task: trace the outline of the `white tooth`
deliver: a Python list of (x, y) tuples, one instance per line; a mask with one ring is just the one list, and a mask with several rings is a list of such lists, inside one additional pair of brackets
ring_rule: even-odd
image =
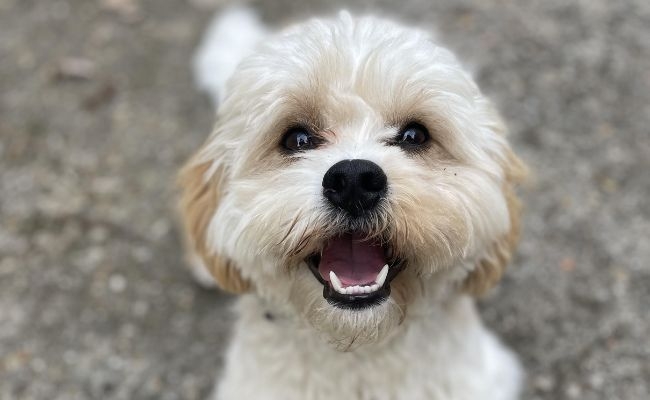
[(387, 263), (382, 269), (378, 275), (375, 281), (379, 288), (380, 287), (384, 285), (388, 272), (389, 268)]
[(372, 291), (371, 286), (365, 286), (364, 289), (364, 293), (370, 293)]
[(379, 285), (375, 283), (376, 284), (371, 285), (371, 292), (373, 292), (379, 289)]
[(344, 288), (343, 288), (340, 280), (337, 276), (334, 271), (330, 271), (329, 275), (330, 281), (331, 282), (333, 287), (337, 292), (345, 294), (344, 293)]

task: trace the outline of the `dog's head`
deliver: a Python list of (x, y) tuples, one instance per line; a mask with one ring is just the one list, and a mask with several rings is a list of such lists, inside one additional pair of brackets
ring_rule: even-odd
[(272, 303), (288, 305), (341, 349), (385, 338), (407, 315), (410, 305), (443, 288), (481, 293), (499, 280), (517, 238), (519, 205), (512, 189), (524, 169), (504, 138), (505, 129), (497, 113), (449, 51), (435, 45), (426, 33), (370, 18), (356, 20), (344, 15), (333, 21), (314, 20), (271, 39), (240, 64), (231, 80), (212, 135), (184, 169), (181, 178), (184, 189), (182, 208), (190, 241), (222, 288), (236, 292), (253, 290)]

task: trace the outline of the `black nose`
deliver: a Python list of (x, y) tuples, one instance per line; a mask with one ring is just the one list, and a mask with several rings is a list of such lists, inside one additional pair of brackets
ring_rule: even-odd
[(359, 216), (365, 211), (373, 209), (385, 194), (387, 190), (387, 177), (381, 168), (376, 164), (367, 160), (354, 159), (341, 161), (333, 165), (325, 174), (322, 183), (324, 196), (334, 205), (347, 211), (354, 216)]

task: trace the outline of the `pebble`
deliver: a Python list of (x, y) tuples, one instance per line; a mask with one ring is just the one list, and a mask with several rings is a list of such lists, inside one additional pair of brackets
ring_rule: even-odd
[(534, 379), (533, 384), (536, 389), (542, 392), (548, 392), (552, 391), (555, 387), (555, 380), (553, 376), (547, 375), (539, 375)]
[(119, 293), (123, 292), (126, 288), (127, 284), (126, 278), (123, 276), (119, 274), (115, 274), (110, 276), (108, 283), (109, 287), (110, 290), (115, 293)]
[(582, 394), (582, 390), (580, 386), (580, 385), (575, 382), (571, 382), (567, 384), (566, 391), (565, 391), (568, 398), (571, 399), (578, 399), (580, 398)]

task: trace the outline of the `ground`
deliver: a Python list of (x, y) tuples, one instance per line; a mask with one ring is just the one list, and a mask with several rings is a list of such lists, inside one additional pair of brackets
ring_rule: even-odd
[[(188, 62), (202, 29), (219, 3), (209, 0), (0, 0), (0, 399), (205, 399), (220, 368), (230, 324), (230, 296), (197, 287), (185, 270), (175, 215), (174, 176), (179, 166), (207, 135), (213, 119), (208, 100), (194, 89)], [(381, 1), (348, 4), (349, 9), (378, 11), (421, 26), (437, 28), (438, 37), (472, 67), (481, 86), (495, 101), (510, 125), (512, 145), (531, 168), (531, 180), (522, 190), (526, 214), (520, 251), (499, 288), (480, 303), (487, 323), (520, 355), (529, 374), (524, 399), (650, 399), (650, 267), (650, 31), (650, 1), (574, 1)], [(254, 1), (265, 21), (277, 25), (298, 17), (338, 9), (340, 1)]]

